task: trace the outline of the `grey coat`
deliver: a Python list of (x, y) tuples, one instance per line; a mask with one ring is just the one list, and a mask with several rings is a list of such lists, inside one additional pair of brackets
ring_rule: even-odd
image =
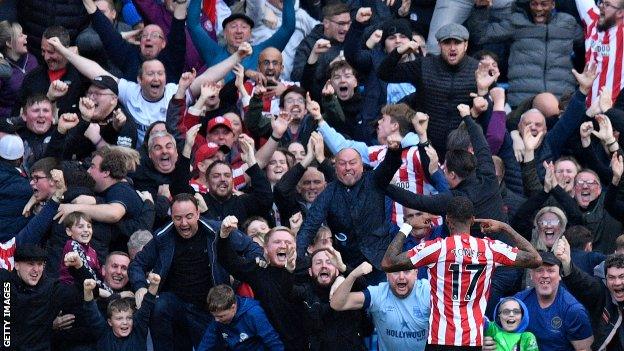
[(535, 24), (527, 9), (517, 8), (508, 19), (498, 22), (488, 21), (488, 9), (475, 9), (469, 21), (469, 25), (478, 38), (478, 43), (511, 41), (509, 60), (509, 82), (508, 101), (511, 106), (517, 106), (524, 100), (536, 94), (547, 91), (552, 93), (559, 97), (565, 92), (574, 91), (576, 84), (575, 78), (571, 72), (573, 65), (571, 58), (574, 41), (582, 42), (583, 38), (582, 29), (571, 15), (564, 13), (553, 11), (548, 24)]

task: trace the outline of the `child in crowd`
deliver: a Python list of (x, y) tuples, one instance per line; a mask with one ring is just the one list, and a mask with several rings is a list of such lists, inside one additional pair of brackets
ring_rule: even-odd
[(146, 341), (151, 313), (153, 309), (161, 278), (158, 274), (150, 273), (148, 277), (149, 283), (148, 292), (145, 296), (138, 311), (134, 312), (135, 300), (131, 298), (122, 298), (112, 301), (107, 308), (107, 320), (105, 321), (99, 310), (95, 301), (93, 291), (96, 287), (96, 281), (92, 279), (84, 280), (84, 297), (87, 322), (92, 326), (97, 342), (97, 351), (123, 351), (146, 350)]
[(284, 350), (284, 347), (277, 333), (269, 322), (264, 311), (256, 300), (235, 296), (233, 289), (226, 285), (222, 284), (212, 288), (209, 292), (207, 298), (208, 308), (215, 320), (210, 323), (204, 335), (198, 351), (206, 351), (225, 346), (229, 350)]
[[(71, 212), (63, 221), (67, 235), (71, 238), (66, 243), (63, 250), (64, 261), (61, 265), (60, 270), (60, 279), (62, 283), (69, 285), (73, 284), (74, 280), (69, 271), (69, 267), (80, 268), (83, 264), (87, 269), (92, 277), (97, 283), (99, 287), (106, 289), (101, 278), (101, 269), (96, 252), (90, 244), (93, 235), (92, 222), (91, 218), (83, 212)], [(76, 264), (78, 257), (82, 263)]]
[(526, 307), (523, 302), (513, 297), (509, 297), (501, 300), (495, 308), (494, 314), (495, 316), (495, 322), (489, 321), (485, 324), (485, 331), (484, 336), (493, 338), (497, 346), (497, 351), (537, 351), (539, 350), (535, 336), (533, 333), (525, 331), (529, 324), (529, 316)]

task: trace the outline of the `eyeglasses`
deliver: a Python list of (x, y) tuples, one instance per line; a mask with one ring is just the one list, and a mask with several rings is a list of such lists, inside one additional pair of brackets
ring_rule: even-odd
[(160, 34), (156, 32), (154, 32), (147, 34), (143, 34), (141, 35), (141, 39), (146, 39), (148, 38), (153, 40), (156, 39), (164, 39), (164, 37)]
[(278, 66), (282, 64), (282, 62), (275, 60), (272, 61), (268, 60), (264, 60), (260, 63), (264, 66)]
[(504, 309), (502, 310), (501, 310), (500, 314), (504, 316), (508, 316), (512, 314), (515, 315), (520, 315), (522, 314), (522, 310), (520, 309)]
[(112, 96), (116, 94), (111, 93), (106, 93), (92, 92), (88, 92), (84, 95), (87, 97), (92, 97), (108, 96)]
[(621, 10), (622, 8), (608, 3), (603, 1), (602, 1), (598, 3), (599, 8), (600, 6), (613, 8), (615, 10)]
[(349, 27), (351, 23), (351, 20), (347, 21), (340, 21), (340, 22), (329, 19), (328, 20), (328, 21), (333, 23), (340, 27)]
[(38, 184), (39, 180), (44, 179), (48, 179), (47, 177), (43, 176), (31, 176), (30, 181), (36, 184), (37, 182)]
[(298, 103), (302, 104), (304, 103), (304, 99), (300, 97), (301, 98), (288, 98), (284, 100), (286, 104), (287, 103), (289, 104)]
[(594, 180), (590, 180), (578, 179), (575, 183), (576, 185), (581, 186), (588, 185), (586, 186), (591, 187), (599, 185), (598, 181)]
[(551, 220), (541, 220), (536, 223), (541, 227), (552, 226), (556, 226), (560, 224), (560, 220), (558, 219), (555, 219)]

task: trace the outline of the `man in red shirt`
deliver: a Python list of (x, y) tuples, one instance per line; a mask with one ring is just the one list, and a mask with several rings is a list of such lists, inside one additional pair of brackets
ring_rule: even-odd
[[(483, 339), (483, 318), (495, 267), (500, 265), (535, 268), (541, 264), (540, 256), (530, 243), (507, 224), (491, 219), (474, 219), (472, 203), (467, 197), (453, 197), (449, 203), (446, 215), (446, 219), (451, 235), (444, 239), (440, 238), (424, 242), (408, 251), (402, 252), (403, 244), (411, 229), (410, 225), (404, 225), (388, 248), (381, 264), (384, 271), (392, 272), (427, 266), (429, 270), (431, 290), (431, 314), (429, 320), (429, 333), (427, 350), (480, 350)], [(505, 232), (518, 247), (511, 247), (500, 241), (487, 238), (477, 238), (470, 235), (470, 227), (475, 222), (480, 223), (482, 232), (491, 234)]]

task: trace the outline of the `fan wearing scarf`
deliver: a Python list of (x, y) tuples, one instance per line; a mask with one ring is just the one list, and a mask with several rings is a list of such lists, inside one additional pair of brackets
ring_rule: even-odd
[(484, 336), (493, 338), (496, 345), (496, 351), (539, 351), (535, 335), (531, 332), (525, 331), (529, 324), (529, 317), (527, 309), (523, 302), (513, 297), (502, 298), (494, 310), (495, 321), (486, 321)]
[(104, 282), (100, 274), (101, 270), (96, 251), (90, 245), (93, 233), (91, 217), (81, 212), (72, 212), (63, 221), (67, 235), (71, 238), (66, 243), (63, 251), (64, 263), (61, 264), (60, 271), (60, 281), (64, 284), (69, 285), (74, 284), (74, 279), (69, 271), (69, 267), (73, 267), (79, 269), (83, 264), (88, 271), (91, 279), (95, 280), (98, 287), (112, 293), (112, 291)]

